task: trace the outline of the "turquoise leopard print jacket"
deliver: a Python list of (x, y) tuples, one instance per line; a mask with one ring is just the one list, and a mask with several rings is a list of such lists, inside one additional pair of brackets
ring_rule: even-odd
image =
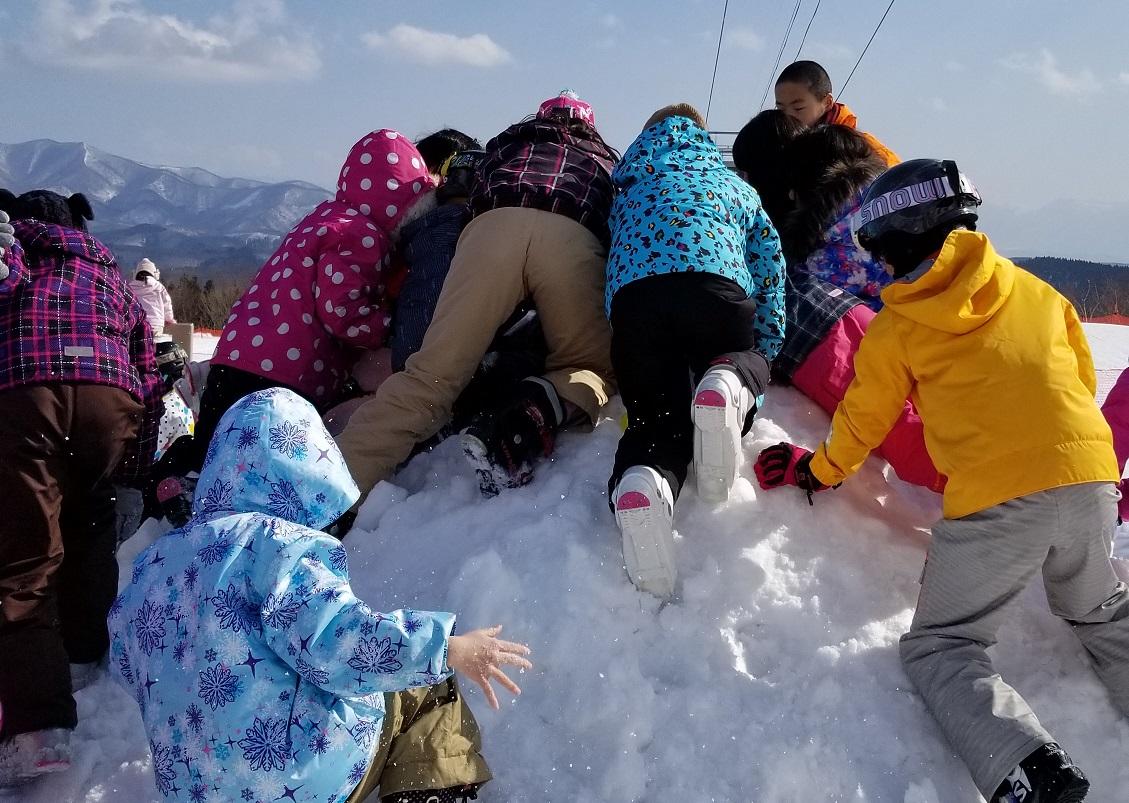
[(756, 303), (759, 350), (771, 361), (782, 346), (784, 330), (784, 262), (778, 234), (761, 205), (758, 194), (723, 163), (722, 156), (707, 132), (686, 117), (670, 117), (645, 129), (630, 146), (611, 176), (618, 191), (611, 213), (612, 242), (607, 263), (606, 306), (609, 315), (614, 294), (629, 283), (646, 277), (678, 272), (711, 272), (736, 282)]

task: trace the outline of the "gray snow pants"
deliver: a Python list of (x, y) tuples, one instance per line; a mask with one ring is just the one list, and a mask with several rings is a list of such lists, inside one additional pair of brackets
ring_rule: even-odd
[(993, 644), (1007, 612), (1036, 573), (1041, 570), (1050, 609), (1071, 624), (1118, 709), (1129, 716), (1129, 586), (1118, 581), (1109, 562), (1113, 533), (1116, 525), (1118, 492), (1112, 483), (1089, 483), (1062, 487), (1021, 497), (959, 519), (943, 519), (934, 526), (916, 612), (909, 632), (901, 638), (900, 651), (905, 670), (953, 747), (965, 762), (977, 787), (988, 800), (1010, 770), (1039, 746), (1054, 741), (1019, 694), (996, 674), (986, 651)]

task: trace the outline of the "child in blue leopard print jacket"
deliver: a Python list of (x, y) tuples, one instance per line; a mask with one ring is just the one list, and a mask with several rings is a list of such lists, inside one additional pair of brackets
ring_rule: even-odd
[(779, 238), (755, 191), (726, 166), (697, 109), (680, 103), (654, 113), (612, 174), (618, 193), (611, 212), (612, 243), (607, 264), (606, 305), (613, 331), (612, 359), (629, 422), (620, 442), (609, 486), (611, 504), (623, 536), (624, 557), (629, 576), (639, 588), (664, 597), (673, 592), (675, 573), (672, 552), (672, 510), (693, 458), (699, 496), (711, 501), (725, 500), (736, 477), (743, 434), (747, 432), (769, 377), (769, 364), (781, 347), (784, 332), (783, 261)]

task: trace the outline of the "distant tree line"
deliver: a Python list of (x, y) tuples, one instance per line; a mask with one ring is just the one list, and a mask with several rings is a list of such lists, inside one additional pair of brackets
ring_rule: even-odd
[[(1129, 266), (1107, 264), (1053, 257), (1015, 258), (1016, 263), (1050, 283), (1071, 301), (1082, 318), (1090, 318), (1113, 314), (1129, 315)], [(201, 280), (197, 275), (182, 275), (168, 285), (178, 320), (195, 323), (197, 327), (221, 329), (235, 301), (242, 295), (248, 280), (230, 278)], [(242, 270), (233, 273), (243, 274)]]
[(1052, 257), (1015, 258), (1017, 264), (1048, 282), (1070, 300), (1082, 318), (1090, 318), (1113, 314), (1129, 315), (1129, 266)]
[(181, 276), (166, 286), (172, 298), (177, 321), (194, 323), (197, 327), (220, 329), (228, 318), (232, 305), (242, 294), (245, 288), (245, 282), (229, 279), (216, 281), (208, 278), (202, 284), (197, 276)]

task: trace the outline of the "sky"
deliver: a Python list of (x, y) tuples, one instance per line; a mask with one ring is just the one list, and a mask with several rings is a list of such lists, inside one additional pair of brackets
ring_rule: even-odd
[[(567, 86), (592, 103), (604, 138), (623, 150), (654, 109), (678, 100), (706, 109), (725, 0), (624, 0), (604, 3), (533, 0), (391, 3), (366, 0), (39, 0), (0, 3), (0, 142), (14, 143), (39, 138), (82, 142), (140, 162), (203, 167), (219, 174), (271, 180), (301, 179), (330, 188), (350, 145), (372, 129), (392, 127), (416, 138), (448, 124), (486, 140)], [(889, 0), (826, 0), (803, 0), (776, 72), (797, 56), (818, 60), (829, 70), (836, 94), (856, 111), (862, 126), (903, 156), (953, 158), (976, 182), (989, 208), (1005, 210), (1054, 245), (1056, 207), (1070, 207), (1061, 220), (1085, 220), (1086, 240), (1057, 250), (1129, 262), (1129, 162), (1123, 146), (1129, 122), (1129, 4), (1119, 0), (1056, 0), (948, 0), (944, 3), (897, 0), (849, 85), (841, 88)], [(791, 0), (733, 1), (729, 5), (708, 122), (714, 130), (736, 130), (762, 107), (795, 3)]]

